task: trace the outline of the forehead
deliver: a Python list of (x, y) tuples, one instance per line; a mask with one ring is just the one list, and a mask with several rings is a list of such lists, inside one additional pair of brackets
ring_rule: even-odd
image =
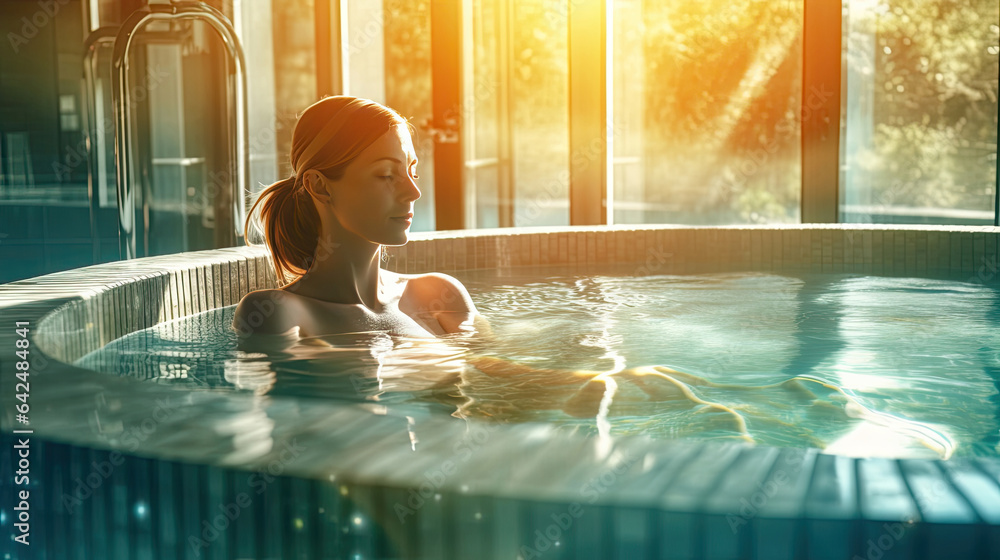
[(394, 157), (406, 162), (416, 159), (416, 155), (409, 132), (406, 126), (401, 124), (394, 127), (388, 131), (361, 153), (359, 157), (365, 164), (381, 157)]

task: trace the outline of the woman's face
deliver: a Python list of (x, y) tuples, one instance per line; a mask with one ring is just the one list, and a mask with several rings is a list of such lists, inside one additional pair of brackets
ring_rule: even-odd
[(415, 182), (417, 159), (408, 130), (404, 125), (398, 125), (384, 134), (347, 166), (342, 178), (336, 181), (330, 181), (331, 205), (336, 220), (346, 233), (355, 235), (370, 242), (385, 245), (403, 245), (408, 241), (407, 233), (411, 223), (414, 202), (419, 198), (421, 193)]

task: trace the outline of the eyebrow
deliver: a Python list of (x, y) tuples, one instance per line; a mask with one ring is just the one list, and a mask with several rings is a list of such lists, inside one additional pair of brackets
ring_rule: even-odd
[[(399, 159), (392, 157), (382, 157), (372, 161), (369, 165), (370, 165), (382, 160), (390, 160), (400, 164), (404, 163), (399, 160)], [(419, 161), (416, 157), (410, 165), (416, 164)]]

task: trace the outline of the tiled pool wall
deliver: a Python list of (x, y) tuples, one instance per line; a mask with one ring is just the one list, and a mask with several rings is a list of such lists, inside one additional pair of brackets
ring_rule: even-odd
[[(398, 455), (398, 434), (366, 428), (377, 423), (369, 412), (327, 406), (302, 430), (310, 454), (282, 466), (259, 496), (251, 482), (279, 458), (276, 450), (237, 464), (205, 464), (192, 449), (192, 426), (220, 426), (197, 416), (200, 398), (186, 403), (187, 424), (171, 419), (134, 450), (101, 437), (109, 421), (130, 424), (124, 412), (107, 412), (108, 403), (146, 402), (181, 394), (171, 389), (91, 372), (67, 364), (123, 335), (163, 322), (234, 304), (249, 291), (274, 286), (274, 273), (262, 248), (233, 248), (99, 265), (0, 286), (0, 314), (4, 324), (27, 320), (32, 326), (33, 420), (32, 544), (29, 550), (11, 541), (0, 548), (18, 558), (578, 558), (1000, 558), (1000, 460), (860, 460), (801, 450), (627, 438), (608, 443), (592, 439), (538, 437), (544, 427), (498, 426), (489, 444), (425, 497), (428, 474), (446, 463), (458, 423), (444, 420), (413, 456)], [(997, 283), (998, 227), (788, 226), (784, 227), (644, 227), (520, 229), (414, 234), (407, 246), (387, 248), (387, 268), (406, 273), (529, 266), (634, 264), (637, 274), (667, 273), (673, 270), (776, 270), (946, 277)], [(3, 448), (15, 445), (11, 368), (5, 358), (3, 382)], [(3, 485), (3, 526), (13, 534), (13, 486)], [(281, 440), (285, 412), (272, 412), (276, 446)], [(14, 348), (15, 334), (0, 331), (0, 348)], [(401, 521), (398, 507), (420, 502), (411, 517)], [(210, 397), (248, 406), (250, 396)], [(296, 404), (295, 422), (317, 405)], [(4, 471), (16, 464), (10, 452), (3, 453)], [(253, 497), (248, 505), (239, 504), (240, 494)], [(106, 410), (96, 416), (94, 401)], [(621, 457), (637, 459), (623, 467)]]
[(816, 225), (780, 227), (673, 227), (551, 228), (549, 233), (532, 233), (529, 229), (479, 230), (451, 236), (418, 237), (405, 246), (387, 248), (392, 258), (388, 267), (403, 273), (430, 271), (459, 271), (470, 269), (543, 265), (599, 265), (611, 263), (634, 263), (651, 272), (676, 267), (694, 266), (702, 270), (806, 270), (825, 273), (860, 273), (880, 275), (981, 275), (984, 281), (993, 280), (997, 266), (999, 229), (994, 227), (961, 227), (939, 228), (897, 226)]

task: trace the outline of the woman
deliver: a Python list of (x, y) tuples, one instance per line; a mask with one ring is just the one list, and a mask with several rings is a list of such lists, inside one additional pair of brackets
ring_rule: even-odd
[(300, 117), (293, 132), (291, 163), (295, 174), (266, 188), (253, 205), (244, 230), (249, 241), (251, 225), (262, 231), (280, 287), (248, 293), (236, 308), (233, 326), (243, 336), (285, 334), (297, 327), (300, 338), (363, 331), (381, 331), (394, 334), (427, 338), (470, 329), (478, 313), (465, 287), (452, 276), (436, 273), (405, 275), (381, 269), (382, 245), (405, 245), (413, 214), (413, 204), (420, 196), (416, 173), (417, 159), (411, 140), (409, 123), (395, 111), (370, 100), (346, 96), (326, 97), (307, 108)]

